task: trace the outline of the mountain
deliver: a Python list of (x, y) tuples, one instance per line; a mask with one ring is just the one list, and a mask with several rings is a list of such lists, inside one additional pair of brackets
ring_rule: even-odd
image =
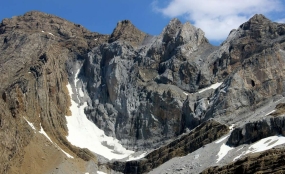
[(138, 30), (129, 20), (119, 21), (111, 36), (89, 31), (82, 26), (49, 14), (33, 11), (23, 15), (3, 20), (0, 25), (0, 79), (2, 83), (0, 89), (0, 129), (1, 145), (0, 170), (4, 173), (159, 173), (227, 173), (282, 172), (285, 167), (283, 158), (285, 140), (284, 135), (285, 93), (285, 24), (274, 23), (262, 15), (256, 15), (236, 29), (232, 30), (226, 40), (219, 46), (214, 46), (209, 43), (202, 30), (187, 22), (183, 24), (177, 19), (172, 19), (157, 37)]

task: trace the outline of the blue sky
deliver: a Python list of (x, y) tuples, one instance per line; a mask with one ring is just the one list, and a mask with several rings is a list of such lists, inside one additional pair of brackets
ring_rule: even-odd
[(69, 0), (9, 0), (1, 2), (0, 19), (7, 18), (14, 16), (21, 15), (32, 10), (36, 10), (52, 14), (66, 19), (72, 22), (80, 24), (92, 31), (106, 34), (110, 34), (119, 20), (130, 19), (134, 25), (143, 31), (153, 35), (158, 35), (167, 24), (173, 17), (179, 18), (182, 22), (189, 21), (197, 27), (201, 28), (206, 33), (206, 37), (214, 44), (217, 45), (226, 38), (231, 29), (236, 28), (242, 23), (246, 21), (253, 15), (257, 13), (265, 14), (269, 18), (274, 21), (285, 22), (284, 4), (283, 0), (198, 0), (111, 0), (81, 0), (83, 1)]

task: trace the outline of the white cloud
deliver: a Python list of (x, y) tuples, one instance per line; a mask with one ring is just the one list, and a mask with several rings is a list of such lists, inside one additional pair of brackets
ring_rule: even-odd
[(164, 15), (172, 18), (181, 16), (186, 18), (188, 20), (192, 21), (195, 26), (201, 28), (205, 33), (207, 38), (213, 41), (217, 41), (224, 40), (232, 29), (238, 28), (238, 26), (247, 21), (251, 17), (255, 14), (267, 14), (272, 12), (281, 11), (283, 4), (282, 6), (281, 0), (170, 0), (168, 4), (164, 7), (159, 7), (159, 1), (155, 1), (154, 5), (154, 9)]

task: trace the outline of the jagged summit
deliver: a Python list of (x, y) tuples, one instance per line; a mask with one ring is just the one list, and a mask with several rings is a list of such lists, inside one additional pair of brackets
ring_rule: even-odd
[(188, 22), (187, 22), (183, 24), (179, 19), (175, 18), (173, 18), (163, 30), (161, 34), (163, 38), (163, 42), (167, 43), (172, 40), (174, 39), (176, 40), (171, 42), (176, 42), (180, 45), (185, 44), (191, 42), (195, 45), (197, 46), (204, 42), (208, 42), (208, 41), (205, 37), (205, 33), (199, 28), (197, 28)]
[(262, 14), (255, 14), (255, 15), (251, 17), (248, 21), (250, 22), (254, 22), (254, 21), (258, 22), (262, 22), (267, 21), (265, 22), (270, 22), (272, 21), (267, 18)]
[(138, 29), (128, 20), (118, 21), (116, 28), (113, 31), (110, 37), (108, 42), (110, 43), (119, 40), (123, 40), (129, 42), (131, 45), (136, 46), (137, 46), (142, 43), (145, 38), (148, 35)]

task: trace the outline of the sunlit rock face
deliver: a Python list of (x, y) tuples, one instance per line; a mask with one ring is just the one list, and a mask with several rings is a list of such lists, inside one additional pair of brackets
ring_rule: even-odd
[[(231, 32), (226, 40), (219, 46), (212, 46), (205, 37), (203, 31), (187, 22), (183, 24), (177, 19), (171, 20), (158, 36), (152, 36), (139, 30), (128, 20), (120, 21), (111, 35), (104, 35), (86, 30), (80, 25), (72, 23), (58, 17), (38, 12), (29, 12), (24, 15), (3, 20), (0, 25), (0, 64), (1, 80), (0, 93), (0, 135), (2, 142), (0, 149), (3, 155), (0, 157), (1, 171), (19, 173), (19, 171), (27, 172), (29, 162), (39, 161), (39, 153), (48, 161), (55, 161), (55, 163), (37, 163), (35, 173), (55, 173), (50, 168), (59, 168), (69, 173), (69, 169), (82, 172), (111, 171), (108, 165), (121, 164), (114, 170), (131, 172), (141, 167), (141, 171), (149, 171), (175, 157), (195, 152), (228, 133), (227, 138), (218, 149), (227, 149), (216, 154), (214, 161), (223, 166), (232, 158), (227, 155), (230, 150), (237, 152), (236, 147), (255, 142), (271, 136), (284, 135), (284, 97), (285, 25), (272, 22), (262, 15), (255, 15), (250, 20)], [(139, 162), (105, 163), (113, 159), (125, 161), (138, 160), (142, 157), (146, 158)], [(207, 166), (197, 165), (198, 169), (189, 173), (202, 172)], [(158, 160), (157, 164), (142, 168), (143, 164)], [(158, 153), (164, 150), (172, 152), (162, 158)], [(233, 124), (235, 128), (229, 133), (227, 127)], [(158, 149), (149, 155), (144, 150)], [(187, 150), (189, 143), (194, 147)], [(78, 160), (74, 166), (72, 160)], [(218, 124), (221, 129), (214, 129)], [(214, 164), (207, 161), (208, 166)], [(184, 138), (178, 138), (182, 133)], [(31, 154), (29, 149), (35, 149)], [(90, 166), (85, 168), (77, 166)]]

